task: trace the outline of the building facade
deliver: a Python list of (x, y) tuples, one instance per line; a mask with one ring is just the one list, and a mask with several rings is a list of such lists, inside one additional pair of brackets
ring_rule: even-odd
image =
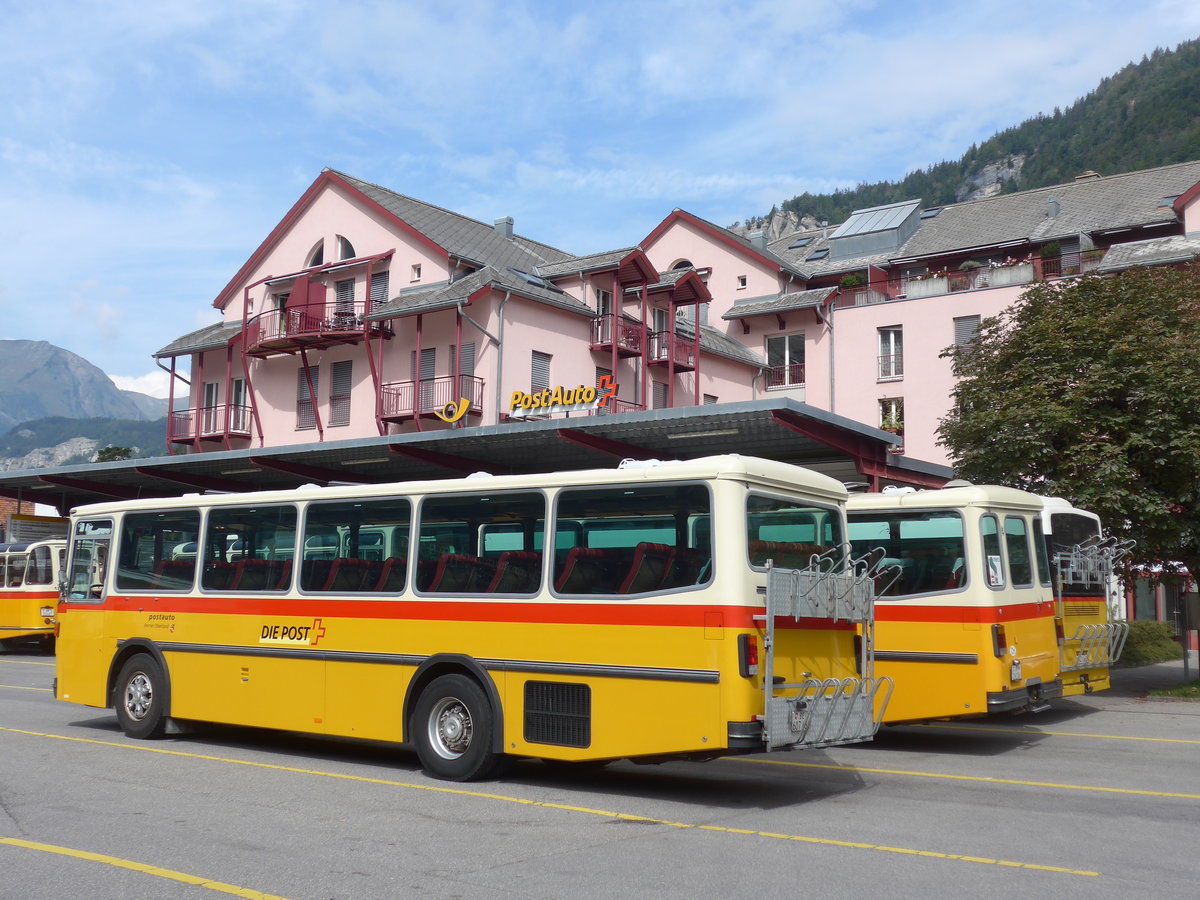
[(1104, 178), (1091, 172), (1068, 184), (934, 208), (913, 201), (857, 211), (840, 225), (793, 232), (769, 241), (761, 234), (742, 236), (677, 208), (640, 241), (625, 248), (580, 257), (519, 235), (508, 217), (488, 225), (329, 169), (322, 173), (213, 301), (221, 321), (179, 338), (157, 353), (175, 376), (167, 439), (174, 452), (245, 449), (560, 417), (599, 415), (783, 396), (896, 434), (897, 451), (933, 463), (949, 462), (936, 442), (937, 423), (950, 407), (953, 381), (945, 348), (971, 340), (981, 320), (1005, 310), (1029, 282), (1185, 260), (1200, 254), (1200, 161)]

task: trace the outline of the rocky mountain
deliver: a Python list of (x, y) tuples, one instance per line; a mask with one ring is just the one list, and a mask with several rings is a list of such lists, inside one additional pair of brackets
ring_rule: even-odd
[(130, 458), (166, 455), (166, 418), (140, 421), (124, 419), (94, 418), (83, 419), (52, 417), (22, 423), (0, 436), (0, 471), (68, 465), (93, 462), (101, 450), (107, 447), (128, 448)]
[(0, 434), (11, 429), (20, 423), (48, 417), (121, 419), (143, 421), (166, 416), (168, 401), (119, 389), (103, 371), (76, 354), (43, 341), (0, 340)]
[(806, 193), (781, 202), (766, 215), (752, 216), (733, 227), (740, 231), (764, 230), (779, 232), (792, 220), (812, 229), (822, 223), (842, 223), (853, 210), (918, 198), (928, 207), (1068, 182), (1088, 170), (1110, 175), (1200, 158), (1200, 40), (1192, 40), (1172, 50), (1160, 49), (1103, 80), (1094, 90), (1064, 110), (1056, 108), (996, 134), (980, 144), (971, 146), (958, 160), (939, 162), (895, 181), (867, 183), (828, 194)]

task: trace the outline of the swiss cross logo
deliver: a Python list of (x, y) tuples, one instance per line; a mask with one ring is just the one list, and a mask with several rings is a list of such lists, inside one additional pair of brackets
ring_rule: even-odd
[(322, 618), (316, 618), (313, 622), (311, 634), (311, 643), (313, 646), (317, 645), (320, 639), (325, 636), (326, 630), (322, 623)]

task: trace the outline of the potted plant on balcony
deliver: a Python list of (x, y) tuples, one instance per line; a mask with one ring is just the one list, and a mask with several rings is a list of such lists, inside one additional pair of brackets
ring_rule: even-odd
[(899, 436), (903, 436), (904, 427), (902, 418), (893, 413), (885, 417), (880, 426), (881, 430)]
[(1033, 280), (1034, 274), (1032, 256), (1031, 254), (1021, 258), (1008, 257), (1000, 261), (995, 261), (990, 264), (989, 284), (994, 287), (1028, 283)]

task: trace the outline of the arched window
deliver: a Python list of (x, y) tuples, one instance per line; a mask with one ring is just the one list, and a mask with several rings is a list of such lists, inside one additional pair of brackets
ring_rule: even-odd
[(338, 252), (338, 256), (339, 260), (346, 260), (355, 258), (356, 254), (353, 246), (349, 240), (341, 236), (337, 236)]
[(319, 241), (310, 253), (306, 268), (309, 268), (322, 265), (324, 262), (324, 241)]
[(682, 259), (674, 264), (671, 268), (674, 270), (682, 270), (691, 268), (695, 268), (692, 262), (686, 259)]

